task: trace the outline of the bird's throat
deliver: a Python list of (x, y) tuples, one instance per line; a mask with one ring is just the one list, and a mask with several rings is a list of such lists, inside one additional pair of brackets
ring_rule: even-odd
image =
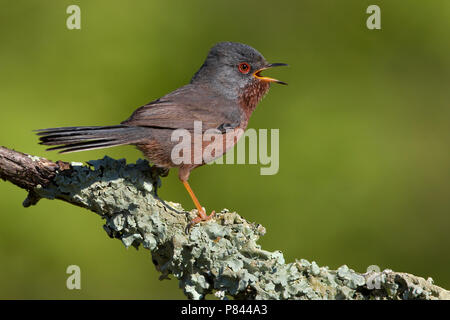
[(251, 115), (257, 105), (268, 91), (270, 87), (270, 83), (263, 81), (254, 81), (245, 87), (242, 91), (239, 96), (239, 103), (241, 107), (244, 111), (248, 119)]

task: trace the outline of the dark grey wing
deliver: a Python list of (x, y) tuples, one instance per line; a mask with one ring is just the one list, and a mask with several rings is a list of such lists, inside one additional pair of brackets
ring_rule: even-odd
[(134, 112), (129, 119), (125, 120), (122, 124), (132, 126), (136, 126), (177, 129), (181, 128), (189, 130), (193, 130), (194, 126), (194, 121), (201, 121), (203, 131), (210, 129), (216, 129), (222, 126), (233, 127), (239, 126), (241, 117), (241, 110), (237, 103), (219, 95), (207, 87), (191, 84), (189, 84), (176, 90), (161, 98), (141, 107)]

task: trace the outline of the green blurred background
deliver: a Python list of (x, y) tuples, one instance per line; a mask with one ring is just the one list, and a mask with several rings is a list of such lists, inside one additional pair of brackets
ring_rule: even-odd
[[(433, 278), (438, 285), (450, 288), (450, 155), (450, 1), (360, 1), (97, 1), (46, 1), (0, 0), (0, 145), (55, 160), (84, 161), (109, 156), (134, 162), (142, 155), (131, 146), (64, 155), (43, 151), (31, 129), (57, 126), (117, 124), (128, 117), (134, 109), (188, 82), (214, 43), (225, 40), (244, 42), (261, 51), (270, 62), (288, 62), (291, 67), (272, 70), (271, 75), (288, 82), (289, 86), (274, 86), (258, 107), (249, 124), (253, 128), (280, 128), (280, 170), (276, 176), (260, 176), (260, 165), (219, 165), (202, 167), (191, 174), (191, 185), (208, 211), (226, 208), (237, 211), (247, 219), (266, 225), (268, 232), (259, 242), (267, 250), (282, 250), (287, 261), (303, 258), (334, 269), (345, 263), (360, 273), (373, 265)], [(21, 205), (27, 193), (7, 182), (0, 182), (0, 298), (120, 298), (151, 299), (184, 298), (176, 280), (160, 281), (147, 250), (125, 249), (120, 241), (109, 239), (102, 229), (102, 220), (90, 212), (62, 202), (43, 200), (35, 207), (24, 209)], [(160, 194), (165, 199), (180, 202), (188, 209), (193, 206), (174, 169), (164, 181)], [(68, 291), (65, 286), (66, 269), (71, 263), (81, 266), (82, 290)], [(372, 3), (381, 6), (382, 30), (367, 30), (365, 9)], [(71, 3), (81, 6), (82, 30), (66, 29), (66, 9)]]

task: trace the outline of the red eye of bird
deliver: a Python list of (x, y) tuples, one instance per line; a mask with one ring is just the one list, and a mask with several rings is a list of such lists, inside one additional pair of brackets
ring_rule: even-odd
[(249, 64), (244, 62), (245, 63), (240, 63), (238, 68), (241, 73), (246, 74), (250, 71), (250, 66)]

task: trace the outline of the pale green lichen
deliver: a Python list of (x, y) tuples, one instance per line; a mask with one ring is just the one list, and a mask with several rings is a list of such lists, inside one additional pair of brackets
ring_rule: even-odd
[(71, 169), (58, 173), (51, 184), (44, 188), (37, 188), (30, 193), (28, 205), (35, 204), (39, 198), (60, 199), (79, 205), (95, 212), (105, 219), (104, 229), (110, 237), (120, 239), (125, 246), (143, 247), (151, 251), (153, 261), (163, 280), (171, 275), (179, 279), (181, 288), (190, 299), (201, 299), (215, 291), (216, 296), (224, 299), (228, 296), (244, 299), (426, 299), (449, 298), (448, 292), (421, 278), (385, 270), (379, 274), (360, 274), (350, 269), (345, 265), (334, 271), (303, 259), (287, 264), (281, 251), (270, 252), (262, 249), (256, 242), (266, 231), (261, 225), (248, 222), (236, 213), (224, 210), (216, 214), (215, 218), (205, 223), (195, 225), (188, 234), (184, 232), (188, 222), (194, 217), (195, 211), (183, 215), (180, 204), (168, 202), (163, 204), (157, 197), (154, 190), (161, 185), (160, 179), (146, 161), (140, 160), (135, 164), (126, 164), (125, 160), (116, 160), (106, 157), (104, 159), (87, 162), (92, 167), (72, 165)]
[(27, 157), (31, 159), (33, 161), (39, 161), (41, 158), (37, 156), (27, 155)]

